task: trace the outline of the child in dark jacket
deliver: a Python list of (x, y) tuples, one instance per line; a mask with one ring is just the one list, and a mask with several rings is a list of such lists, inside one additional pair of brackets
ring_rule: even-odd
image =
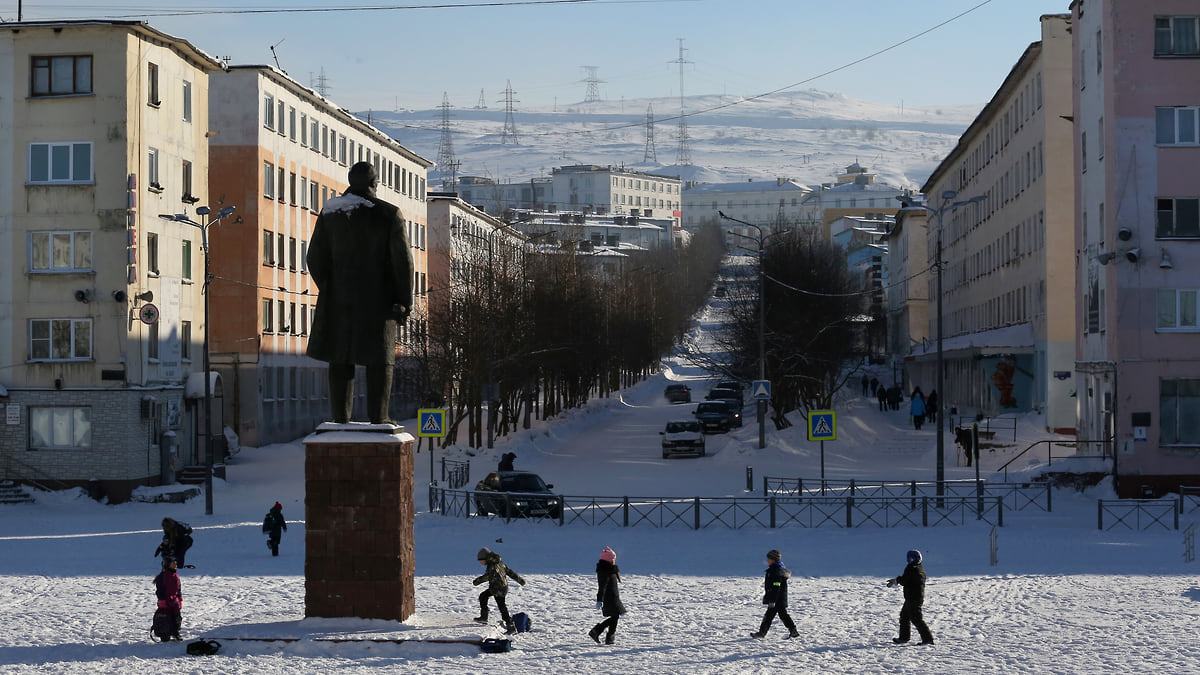
[(505, 600), (508, 588), (506, 577), (510, 577), (523, 586), (527, 583), (522, 577), (502, 562), (500, 555), (485, 547), (478, 550), (477, 557), (480, 564), (486, 565), (486, 572), (474, 580), (473, 585), (479, 585), (488, 581), (488, 588), (479, 595), (480, 615), (473, 620), (479, 623), (487, 623), (489, 614), (488, 599), (494, 597), (508, 634), (516, 634), (516, 628), (508, 611)]
[(751, 634), (753, 638), (761, 639), (765, 637), (773, 622), (777, 614), (789, 632), (788, 639), (800, 636), (792, 619), (787, 611), (788, 600), (787, 585), (792, 572), (784, 566), (781, 560), (781, 553), (777, 550), (773, 549), (766, 554), (768, 566), (765, 573), (763, 604), (767, 605), (768, 609), (764, 615), (758, 631)]
[(898, 584), (903, 587), (904, 601), (900, 615), (900, 635), (892, 641), (897, 644), (906, 643), (910, 640), (911, 632), (910, 622), (916, 628), (922, 640), (920, 644), (933, 644), (934, 639), (922, 616), (922, 609), (926, 576), (922, 563), (922, 556), (919, 550), (909, 550), (906, 555), (907, 564), (902, 574), (887, 581), (888, 588)]
[(609, 547), (605, 547), (596, 566), (598, 589), (596, 598), (597, 608), (602, 610), (602, 615), (607, 618), (595, 626), (588, 634), (596, 643), (600, 642), (599, 635), (607, 629), (606, 644), (615, 644), (615, 633), (620, 615), (625, 614), (626, 610), (620, 599), (618, 585), (620, 580), (618, 567), (615, 562), (616, 558), (615, 552)]
[(267, 545), (272, 552), (273, 556), (279, 556), (279, 548), (282, 532), (287, 530), (287, 525), (281, 511), (282, 507), (279, 502), (275, 502), (273, 506), (265, 517), (263, 524), (263, 533), (268, 535), (268, 540)]
[(191, 535), (193, 529), (186, 523), (167, 517), (162, 520), (163, 537), (161, 542), (154, 552), (154, 556), (163, 555), (163, 567), (166, 567), (165, 560), (168, 556), (173, 557), (177, 564), (177, 568), (186, 568), (185, 557), (193, 542)]
[(167, 641), (171, 639), (180, 640), (182, 595), (180, 578), (176, 571), (177, 562), (175, 558), (166, 554), (163, 558), (163, 568), (153, 581), (156, 589), (157, 607), (155, 618), (155, 631), (162, 641)]

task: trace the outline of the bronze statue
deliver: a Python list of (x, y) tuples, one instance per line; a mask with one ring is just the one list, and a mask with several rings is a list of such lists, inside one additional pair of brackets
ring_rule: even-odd
[(355, 365), (366, 366), (369, 421), (375, 424), (391, 424), (388, 413), (399, 323), (406, 321), (413, 303), (413, 263), (404, 221), (396, 206), (375, 197), (377, 174), (371, 163), (358, 162), (348, 170), (349, 189), (342, 195), (328, 200), (317, 219), (307, 255), (307, 266), (319, 291), (307, 352), (308, 356), (327, 362), (333, 422), (346, 423), (351, 418)]

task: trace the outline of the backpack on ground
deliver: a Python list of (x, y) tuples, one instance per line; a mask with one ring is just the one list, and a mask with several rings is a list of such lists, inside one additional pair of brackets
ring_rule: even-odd
[(201, 639), (188, 644), (186, 650), (189, 655), (214, 655), (219, 651), (221, 644), (215, 640), (205, 640)]
[(511, 640), (506, 639), (488, 638), (481, 641), (481, 648), (484, 652), (491, 653), (501, 653), (511, 651)]
[(513, 615), (512, 618), (514, 625), (518, 633), (521, 633), (530, 631), (532, 627), (532, 622), (529, 616), (525, 612), (520, 612)]
[(176, 633), (175, 616), (162, 609), (157, 609), (153, 617), (152, 626), (152, 631), (155, 637), (162, 641), (167, 641)]

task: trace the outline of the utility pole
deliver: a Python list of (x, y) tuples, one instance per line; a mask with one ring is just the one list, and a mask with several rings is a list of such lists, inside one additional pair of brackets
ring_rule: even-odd
[(678, 146), (676, 164), (680, 166), (692, 166), (690, 139), (687, 128), (687, 119), (684, 102), (684, 85), (683, 68), (684, 64), (693, 63), (684, 58), (683, 38), (676, 38), (679, 42), (679, 55), (677, 59), (671, 62), (679, 65), (680, 73), (680, 112), (678, 128)]

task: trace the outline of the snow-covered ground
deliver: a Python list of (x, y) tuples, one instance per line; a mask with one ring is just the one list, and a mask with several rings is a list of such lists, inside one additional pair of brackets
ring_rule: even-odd
[[(1010, 511), (998, 532), (998, 566), (989, 565), (989, 526), (877, 529), (718, 529), (593, 527), (446, 517), (426, 512), (426, 488), (416, 494), (416, 614), (406, 622), (304, 618), (303, 536), (303, 447), (299, 442), (242, 450), (214, 492), (215, 515), (205, 517), (202, 497), (183, 504), (100, 505), (75, 492), (41, 495), (37, 504), (0, 506), (0, 673), (184, 673), (402, 672), (613, 673), (619, 672), (1048, 673), (1138, 672), (1189, 673), (1200, 672), (1200, 563), (1185, 563), (1180, 531), (1098, 531), (1096, 499), (1112, 496), (1109, 488), (1055, 491), (1053, 512)], [(820, 446), (805, 440), (803, 426), (767, 434), (768, 447), (758, 450), (756, 424), (710, 438), (705, 458), (662, 460), (658, 433), (667, 419), (686, 417), (692, 406), (667, 404), (660, 394), (668, 380), (688, 381), (702, 397), (709, 377), (686, 364), (667, 358), (662, 373), (615, 396), (497, 442), (493, 450), (450, 449), (447, 456), (471, 460), (472, 482), (494, 468), (501, 453), (515, 451), (517, 468), (534, 470), (566, 495), (737, 496), (745, 494), (746, 474), (815, 478), (820, 475)], [(935, 461), (933, 424), (914, 432), (904, 412), (882, 412), (854, 391), (838, 403), (838, 440), (826, 443), (826, 475), (831, 478), (932, 480)], [(164, 515), (187, 521), (197, 529), (183, 578), (185, 638), (289, 638), (293, 641), (224, 640), (219, 656), (189, 657), (181, 643), (153, 643), (150, 634), (159, 522)], [(498, 635), (497, 629), (476, 626), (475, 551), (484, 545), (496, 550), (529, 581), (509, 593), (509, 607), (532, 615), (535, 631), (516, 636), (510, 653), (486, 654), (470, 644), (420, 642)], [(892, 645), (902, 594), (882, 581), (901, 572), (908, 548), (921, 549), (929, 576), (924, 613), (937, 641), (933, 647)], [(759, 622), (764, 553), (778, 547), (792, 571), (789, 607), (803, 637), (790, 641), (778, 621), (765, 641), (748, 638)], [(615, 645), (595, 645), (585, 634), (601, 618), (595, 608), (594, 564), (605, 545), (617, 550), (625, 606)], [(995, 468), (1035, 440), (1046, 438), (1035, 415), (1020, 417), (1016, 441), (983, 455), (983, 476), (996, 481)], [(259, 529), (265, 511), (278, 499), (289, 522), (280, 557), (271, 558)], [(947, 478), (974, 478), (973, 469), (955, 466), (952, 439), (947, 439)], [(418, 484), (429, 474), (429, 452), (417, 456)], [(1020, 460), (1019, 476), (1037, 471), (1042, 460)], [(713, 319), (703, 315), (696, 325), (703, 332)]]

